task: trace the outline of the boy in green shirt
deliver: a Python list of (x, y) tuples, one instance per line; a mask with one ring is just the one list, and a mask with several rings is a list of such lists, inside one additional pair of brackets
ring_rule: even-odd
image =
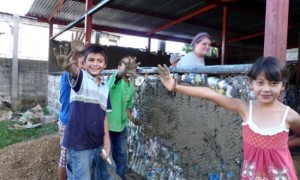
[(136, 57), (126, 56), (118, 63), (118, 71), (112, 74), (109, 80), (110, 98), (112, 108), (112, 112), (108, 112), (108, 118), (109, 128), (111, 143), (111, 149), (113, 160), (115, 161), (117, 174), (123, 179), (125, 179), (125, 170), (127, 162), (127, 127), (128, 119), (132, 121), (134, 124), (139, 125), (140, 121), (136, 120), (133, 116), (131, 111), (133, 107), (134, 88), (133, 79), (130, 78), (136, 75), (136, 67), (140, 64), (136, 62)]

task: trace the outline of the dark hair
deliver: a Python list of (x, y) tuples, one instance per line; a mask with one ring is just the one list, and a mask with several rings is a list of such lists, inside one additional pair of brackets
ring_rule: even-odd
[(89, 54), (93, 53), (98, 54), (102, 54), (104, 58), (106, 63), (107, 63), (108, 56), (106, 51), (103, 47), (98, 44), (93, 44), (89, 45), (85, 50), (84, 59), (85, 62)]
[(282, 81), (284, 85), (286, 85), (288, 81), (288, 71), (286, 67), (281, 60), (278, 59), (274, 57), (270, 56), (271, 57), (261, 57), (259, 58), (255, 61), (247, 75), (248, 76), (250, 80), (256, 80), (257, 76), (261, 73), (263, 72), (264, 73), (267, 80), (272, 81), (278, 82)]

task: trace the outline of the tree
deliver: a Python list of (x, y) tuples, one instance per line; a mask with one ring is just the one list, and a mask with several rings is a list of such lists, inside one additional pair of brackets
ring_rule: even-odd
[(182, 51), (185, 51), (183, 52), (188, 53), (193, 51), (193, 48), (191, 44), (184, 44), (184, 48), (183, 46)]

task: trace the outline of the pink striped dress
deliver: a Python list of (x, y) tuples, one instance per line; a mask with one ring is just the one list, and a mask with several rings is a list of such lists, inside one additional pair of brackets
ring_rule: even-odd
[(286, 118), (290, 107), (287, 106), (281, 123), (278, 127), (269, 129), (261, 129), (254, 124), (252, 117), (252, 101), (250, 101), (249, 116), (248, 121), (243, 123), (242, 132), (243, 138), (244, 160), (242, 167), (242, 171), (241, 178), (243, 180), (298, 180), (295, 170), (292, 158), (287, 144), (288, 140), (288, 135), (289, 129), (286, 128), (285, 123)]

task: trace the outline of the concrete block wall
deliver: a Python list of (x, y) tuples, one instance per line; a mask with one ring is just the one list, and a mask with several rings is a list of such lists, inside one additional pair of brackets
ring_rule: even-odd
[(0, 59), (0, 95), (3, 96), (10, 96), (11, 94), (11, 77), (12, 75), (11, 70), (12, 60), (10, 59)]
[[(16, 110), (25, 110), (34, 106), (38, 104), (45, 106), (46, 102), (47, 92), (47, 61), (43, 61), (29, 60), (19, 59), (18, 69), (19, 73), (18, 78), (18, 98), (13, 100), (17, 105)], [(11, 96), (12, 78), (12, 59), (8, 58), (0, 58), (0, 96)]]

